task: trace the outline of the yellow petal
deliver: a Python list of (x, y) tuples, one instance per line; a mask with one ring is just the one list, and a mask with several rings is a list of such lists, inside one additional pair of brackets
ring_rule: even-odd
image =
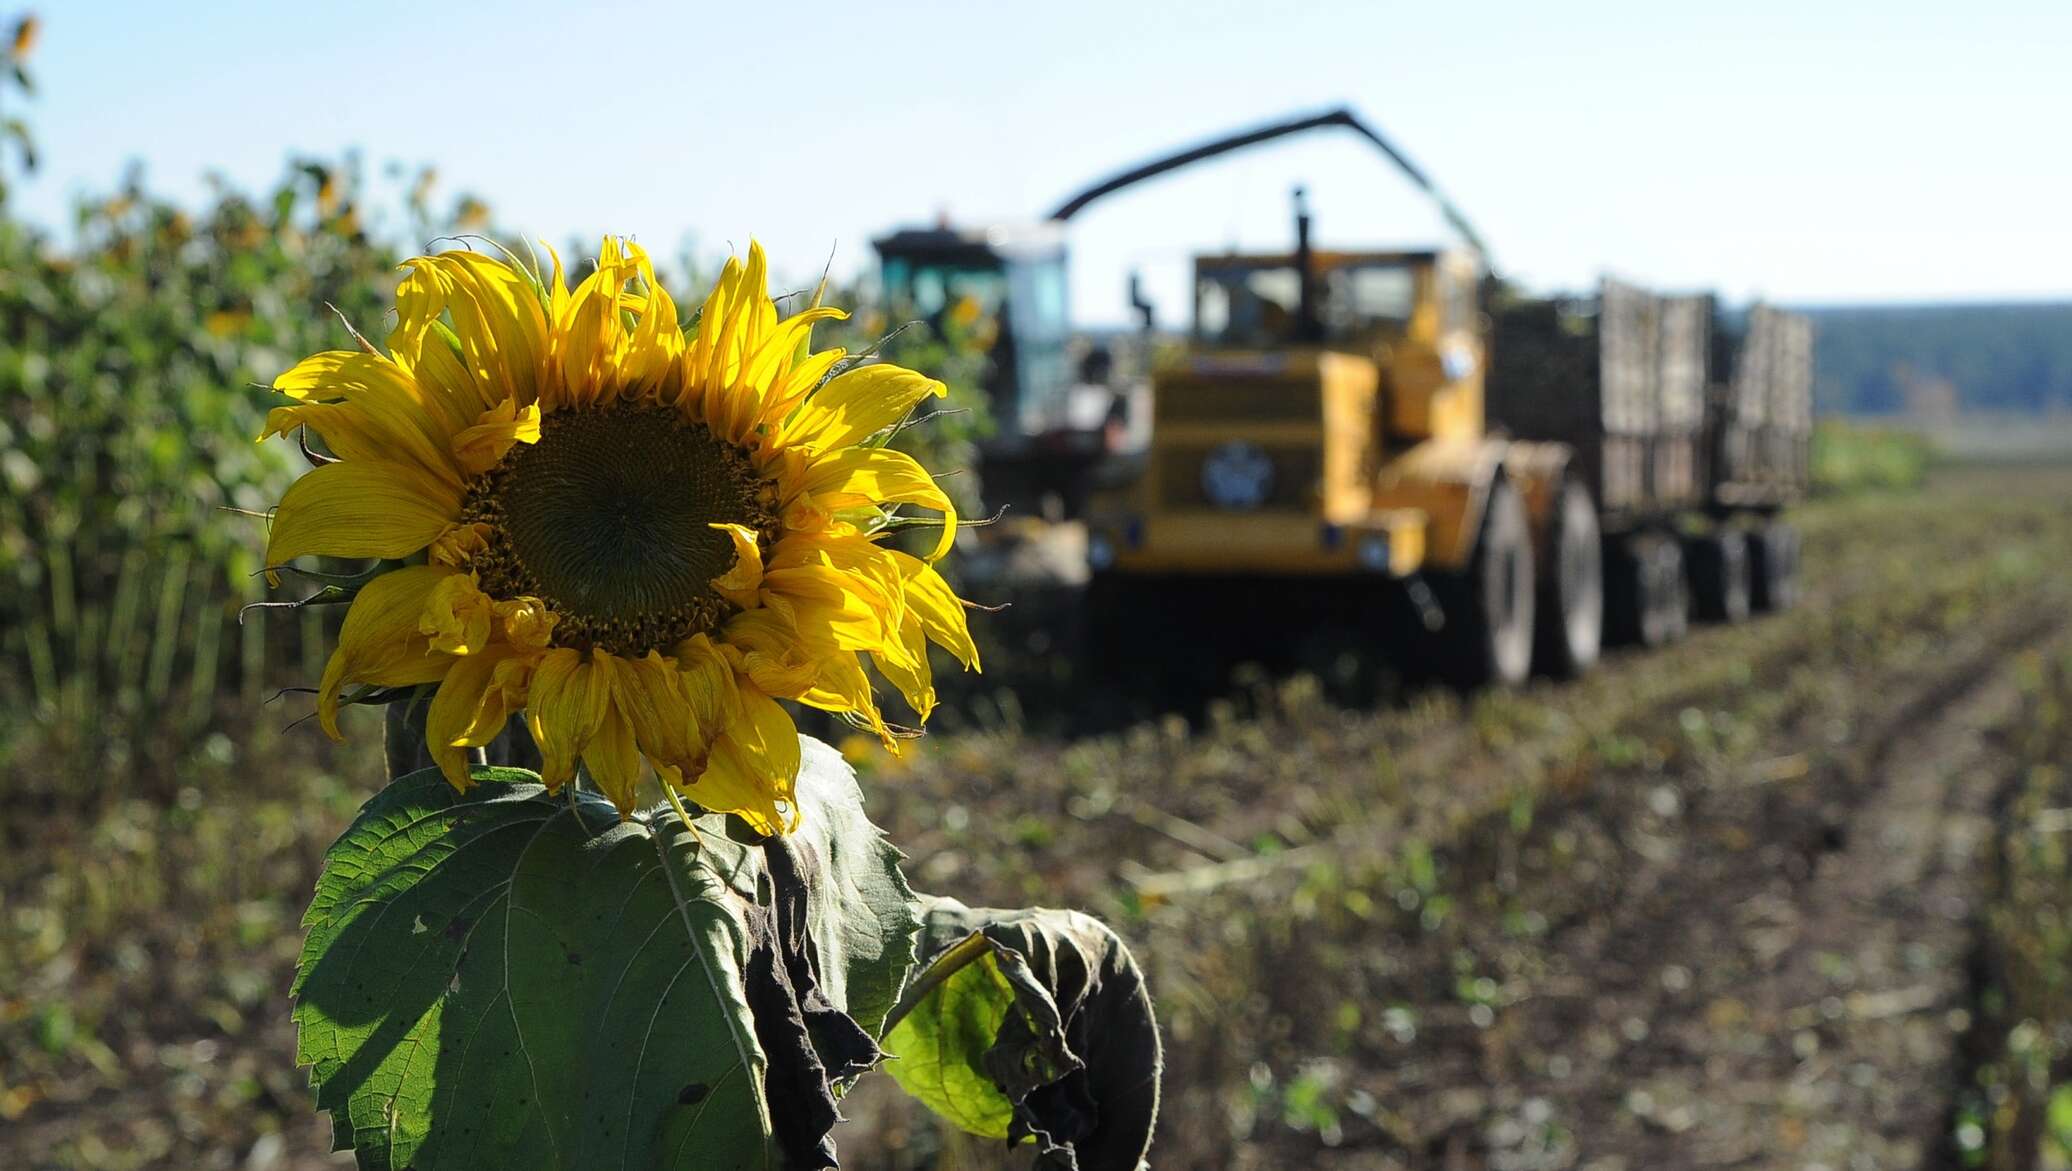
[(816, 306), (802, 311), (784, 320), (766, 339), (762, 340), (745, 367), (741, 381), (745, 387), (752, 388), (759, 402), (784, 380), (800, 347), (810, 336), (812, 326), (820, 321), (846, 319), (846, 312), (837, 308)]
[(527, 726), (543, 756), (542, 780), (551, 791), (572, 778), (575, 763), (602, 724), (611, 705), (611, 680), (607, 668), (601, 669), (575, 648), (552, 648), (542, 656), (532, 675), (526, 709)]
[(512, 648), (499, 647), (456, 661), (437, 690), (426, 714), (427, 746), (435, 762), (456, 789), (465, 793), (473, 784), (466, 763), (466, 749), (486, 745), (504, 730), (510, 712), (524, 705), (524, 682), (529, 673), (529, 662)]
[(911, 609), (906, 614), (900, 634), (900, 653), (874, 653), (871, 660), (878, 671), (897, 688), (922, 721), (928, 719), (937, 701), (927, 657), (926, 638), (919, 615)]
[(700, 728), (697, 714), (688, 692), (688, 682), (675, 663), (652, 651), (645, 658), (619, 660), (615, 690), (618, 704), (641, 751), (656, 762), (658, 770), (670, 767), (691, 776), (702, 770), (708, 755), (712, 729)]
[(949, 550), (955, 536), (956, 513), (954, 504), (919, 463), (904, 453), (892, 449), (848, 448), (834, 450), (814, 461), (806, 470), (798, 490), (814, 495), (820, 506), (832, 509), (908, 502), (944, 513), (941, 537), (929, 560), (937, 560)]
[(808, 565), (821, 565), (834, 568), (856, 579), (854, 588), (875, 607), (890, 615), (899, 611), (907, 576), (890, 551), (844, 525), (819, 534), (787, 536), (775, 544), (765, 573)]
[(441, 580), (428, 597), (419, 618), (419, 632), (427, 637), (433, 649), (453, 655), (470, 655), (488, 645), (494, 608), (493, 600), (480, 590), (471, 575), (456, 573)]
[(515, 646), (532, 650), (545, 649), (560, 616), (552, 612), (543, 600), (535, 597), (527, 596), (495, 602), (494, 608), (497, 619), (502, 624), (506, 639)]
[(754, 530), (739, 524), (714, 523), (710, 527), (723, 531), (732, 539), (736, 560), (726, 573), (713, 580), (713, 588), (724, 598), (745, 609), (755, 606), (763, 574), (762, 558), (757, 536)]
[(773, 389), (765, 401), (759, 423), (778, 425), (818, 386), (829, 370), (848, 353), (844, 348), (836, 347), (806, 357), (795, 365)]
[(929, 638), (951, 652), (967, 669), (980, 670), (979, 652), (969, 633), (965, 606), (935, 569), (919, 559), (895, 550), (887, 550), (891, 559), (901, 570), (905, 578), (904, 602), (909, 611), (918, 615)]
[(462, 473), (450, 453), (451, 440), (461, 418), (442, 393), (422, 387), (401, 367), (379, 355), (341, 351), (314, 355), (279, 377), (275, 388), (303, 402), (270, 410), (263, 438), (306, 425), (318, 433), (335, 455), (345, 460), (398, 462), (413, 465), (430, 478), (459, 488)]
[(632, 266), (621, 262), (615, 240), (607, 237), (596, 269), (574, 289), (565, 312), (554, 324), (553, 349), (564, 405), (581, 406), (592, 404), (609, 391), (615, 390), (621, 337), (624, 330), (619, 292), (633, 273)]
[(815, 453), (851, 446), (904, 419), (916, 404), (929, 397), (943, 397), (947, 390), (942, 382), (897, 366), (878, 364), (848, 371), (830, 381), (807, 399), (785, 430), (785, 441)]
[(734, 296), (743, 276), (743, 266), (737, 258), (730, 257), (702, 307), (698, 319), (698, 331), (687, 349), (684, 362), (688, 386), (701, 394), (711, 380), (721, 335)]
[(411, 266), (429, 270), (441, 289), (472, 390), (475, 410), (488, 409), (507, 397), (516, 396), (522, 404), (539, 401), (539, 376), (547, 354), (547, 326), (539, 297), (528, 276), (498, 258), (465, 250), (412, 259)]
[(486, 523), (475, 522), (465, 524), (457, 523), (450, 525), (428, 548), (428, 557), (431, 563), (457, 567), (469, 564), (473, 558), (486, 550), (493, 527)]
[(314, 468), (290, 486), (274, 516), (266, 556), (268, 565), (279, 565), (298, 556), (313, 553), (344, 557), (400, 558), (426, 548), (457, 519), (461, 502), (458, 489), (432, 480), (416, 468), (400, 463), (345, 461)]
[(419, 617), (432, 593), (456, 571), (441, 566), (413, 566), (382, 573), (365, 584), (356, 596), (341, 627), (338, 644), (327, 665), (319, 689), (317, 708), (322, 727), (334, 739), (343, 739), (337, 723), (338, 702), (343, 687), (364, 682), (382, 686), (405, 686), (441, 680), (455, 660), (434, 650), (418, 629)]
[(794, 797), (800, 758), (798, 734), (790, 716), (774, 701), (750, 688), (741, 690), (743, 714), (715, 744), (707, 770), (682, 786), (692, 798), (709, 810), (738, 813), (760, 833), (773, 834), (795, 829), (799, 818)]
[(680, 391), (680, 361), (684, 343), (675, 303), (657, 279), (650, 258), (642, 248), (629, 242), (626, 248), (636, 267), (645, 294), (620, 363), (620, 376), (629, 392), (655, 396), (664, 401), (672, 401)]
[(615, 703), (608, 707), (604, 718), (583, 752), (583, 760), (597, 786), (614, 804), (623, 819), (631, 814), (636, 806), (642, 759), (629, 723)]
[(881, 597), (867, 596), (857, 590), (855, 577), (826, 565), (809, 565), (766, 572), (764, 579), (765, 603), (774, 607), (780, 602), (788, 606), (802, 635), (809, 639), (829, 638), (845, 649), (876, 650), (887, 641), (888, 606)]
[(454, 407), (455, 420), (465, 418), (481, 401), (460, 352), (458, 340), (442, 319), (448, 297), (439, 278), (429, 267), (407, 267), (408, 271), (399, 284), (396, 295), (397, 322), (386, 340), (394, 361), (424, 387), (437, 390)]
[(536, 403), (520, 407), (513, 397), (480, 414), (475, 423), (456, 434), (451, 442), (452, 459), (469, 476), (478, 475), (497, 465), (515, 443), (538, 443), (540, 436), (540, 409)]
[(798, 697), (801, 703), (824, 710), (841, 713), (852, 713), (862, 718), (888, 747), (893, 743), (891, 733), (882, 720), (870, 682), (855, 652), (840, 651), (821, 657), (815, 663), (818, 673), (812, 687)]
[[(807, 647), (790, 616), (768, 607), (758, 607), (734, 616), (722, 630), (722, 643), (740, 653), (740, 669), (755, 686), (770, 696), (797, 697), (812, 687), (820, 672), (814, 648)], [(838, 650), (830, 638), (823, 654)]]

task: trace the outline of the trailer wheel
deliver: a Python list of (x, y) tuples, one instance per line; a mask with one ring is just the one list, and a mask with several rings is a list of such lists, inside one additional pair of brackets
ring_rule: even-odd
[(1733, 623), (1745, 620), (1750, 613), (1751, 591), (1749, 542), (1741, 529), (1722, 528), (1712, 533), (1687, 541), (1687, 556), (1693, 598), (1698, 616), (1707, 621)]
[(1536, 585), (1531, 538), (1525, 506), (1516, 491), (1499, 472), (1486, 503), (1475, 551), (1466, 572), (1431, 575), (1443, 618), (1439, 659), (1443, 673), (1457, 686), (1516, 685), (1527, 677), (1532, 661)]
[(1597, 662), (1605, 626), (1605, 576), (1604, 555), (1596, 509), (1586, 486), (1569, 481), (1562, 486), (1553, 510), (1546, 546), (1553, 558), (1540, 592), (1536, 630), (1536, 666), (1544, 673), (1561, 679), (1577, 676)]
[(1749, 543), (1751, 589), (1750, 598), (1752, 608), (1759, 612), (1776, 612), (1788, 609), (1798, 600), (1800, 545), (1798, 531), (1787, 522), (1775, 521), (1752, 534)]
[(1656, 580), (1654, 591), (1656, 618), (1660, 633), (1653, 646), (1681, 640), (1688, 632), (1692, 603), (1692, 592), (1690, 568), (1681, 542), (1665, 537), (1655, 542), (1653, 552)]
[(1605, 626), (1607, 639), (1619, 643), (1653, 648), (1681, 638), (1687, 629), (1688, 597), (1681, 546), (1675, 539), (1643, 531), (1605, 542), (1606, 582)]

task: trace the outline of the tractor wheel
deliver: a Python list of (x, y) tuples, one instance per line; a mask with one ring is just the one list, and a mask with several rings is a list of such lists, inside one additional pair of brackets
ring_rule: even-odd
[(1535, 593), (1532, 542), (1525, 507), (1517, 492), (1499, 472), (1487, 499), (1474, 554), (1465, 572), (1433, 574), (1431, 581), (1443, 615), (1439, 661), (1447, 680), (1464, 689), (1489, 684), (1516, 685), (1526, 679), (1532, 663)]
[(1553, 559), (1539, 593), (1536, 628), (1536, 667), (1544, 673), (1561, 679), (1577, 676), (1597, 662), (1605, 624), (1605, 581), (1604, 556), (1596, 509), (1587, 488), (1577, 482), (1564, 483), (1554, 504), (1546, 546)]
[(1750, 613), (1751, 592), (1749, 544), (1741, 529), (1723, 528), (1687, 542), (1687, 556), (1692, 593), (1697, 615), (1707, 621), (1733, 623), (1745, 620)]
[(1082, 595), (1081, 620), (1077, 649), (1080, 678), (1091, 685), (1118, 684), (1141, 677), (1147, 650), (1139, 587), (1130, 578), (1096, 573)]
[(1606, 543), (1605, 559), (1607, 568), (1605, 622), (1607, 638), (1617, 643), (1647, 647), (1657, 647), (1682, 637), (1687, 627), (1688, 597), (1681, 546), (1673, 539), (1647, 532), (1624, 535)]
[(1759, 612), (1775, 612), (1789, 609), (1798, 599), (1800, 543), (1797, 528), (1781, 521), (1774, 521), (1751, 534), (1749, 542), (1751, 591), (1750, 598), (1752, 608)]

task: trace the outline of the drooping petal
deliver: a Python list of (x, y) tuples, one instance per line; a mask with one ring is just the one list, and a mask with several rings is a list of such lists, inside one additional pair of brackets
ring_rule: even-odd
[(268, 565), (279, 565), (299, 556), (313, 553), (344, 557), (401, 558), (425, 548), (459, 518), (459, 489), (433, 480), (409, 465), (376, 461), (343, 461), (314, 468), (289, 486), (273, 518), (266, 556)]
[(456, 659), (433, 649), (430, 642), (419, 630), (419, 617), (434, 591), (457, 572), (447, 566), (409, 566), (381, 574), (366, 583), (356, 596), (341, 627), (338, 645), (328, 662), (319, 687), (317, 709), (320, 722), (331, 739), (343, 739), (337, 723), (337, 708), (343, 687), (366, 682), (380, 686), (405, 686), (441, 680)]
[(795, 802), (796, 780), (801, 761), (797, 728), (780, 705), (750, 688), (740, 692), (742, 714), (714, 744), (711, 760), (704, 772), (694, 779), (685, 777), (684, 791), (706, 809), (739, 814), (759, 832), (767, 834), (785, 833), (797, 825), (798, 813)]
[(523, 706), (530, 669), (529, 659), (515, 648), (499, 647), (455, 661), (442, 681), (428, 709), (426, 719), (427, 747), (434, 761), (457, 791), (466, 792), (474, 784), (467, 767), (466, 749), (486, 745), (504, 730), (510, 712)]
[(965, 607), (948, 584), (934, 568), (920, 559), (895, 550), (887, 550), (889, 555), (905, 576), (904, 600), (909, 612), (918, 615), (929, 638), (951, 652), (968, 670), (981, 670), (978, 650), (969, 632)]
[(631, 726), (617, 704), (610, 704), (597, 730), (583, 751), (582, 758), (598, 788), (612, 801), (623, 819), (631, 815), (637, 804), (637, 791), (642, 761)]
[(812, 686), (798, 697), (799, 702), (822, 710), (857, 715), (890, 747), (893, 738), (882, 718), (869, 680), (856, 652), (837, 652), (819, 657), (813, 662), (818, 672)]
[(658, 771), (673, 768), (688, 776), (703, 770), (714, 729), (702, 727), (690, 695), (688, 681), (676, 664), (651, 650), (646, 657), (619, 661), (615, 691), (619, 709), (623, 713), (640, 751), (656, 763)]
[(788, 536), (774, 545), (765, 573), (805, 566), (827, 566), (857, 579), (853, 587), (871, 604), (889, 617), (896, 615), (903, 605), (902, 598), (907, 577), (891, 551), (846, 526), (835, 526), (818, 534)]
[(602, 668), (578, 650), (563, 647), (546, 651), (534, 671), (529, 690), (526, 714), (527, 726), (543, 756), (542, 781), (552, 791), (573, 777), (575, 763), (602, 725), (611, 706), (612, 681), (607, 668)]
[(924, 721), (929, 717), (937, 701), (927, 657), (926, 638), (918, 612), (910, 608), (905, 616), (896, 650), (890, 647), (872, 655), (872, 663), (879, 672), (898, 689), (919, 718)]

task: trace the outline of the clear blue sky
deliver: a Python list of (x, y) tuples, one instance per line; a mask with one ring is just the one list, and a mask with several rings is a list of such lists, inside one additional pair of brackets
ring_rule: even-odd
[[(704, 255), (757, 234), (792, 277), (816, 271), (831, 249), (845, 272), (871, 264), (870, 236), (944, 211), (975, 223), (1033, 217), (1089, 179), (1174, 145), (1285, 113), (1349, 101), (1378, 123), (1451, 193), (1488, 238), (1502, 270), (1536, 287), (1576, 286), (1607, 270), (1662, 287), (1706, 287), (1793, 302), (2061, 296), (2072, 292), (2072, 9), (2067, 0), (1554, 4), (1232, 3), (810, 3), (623, 5), (96, 3), (43, 4), (44, 35), (33, 66), (42, 94), (28, 109), (47, 168), (19, 191), (22, 210), (55, 223), (73, 194), (110, 188), (128, 159), (143, 160), (153, 187), (198, 202), (211, 167), (255, 188), (276, 178), (288, 153), (362, 150), (369, 162), (436, 163), (446, 196), (465, 188), (489, 199), (501, 224), (550, 239), (614, 230), (671, 253), (688, 240)], [(1258, 151), (1138, 189), (1086, 213), (1074, 226), (1074, 303), (1083, 321), (1121, 320), (1126, 272), (1142, 267), (1171, 319), (1181, 310), (1186, 255), (1200, 247), (1286, 245), (1288, 188), (1309, 185), (1325, 245), (1413, 241), (1441, 230), (1432, 214), (1355, 140), (1337, 136)]]

